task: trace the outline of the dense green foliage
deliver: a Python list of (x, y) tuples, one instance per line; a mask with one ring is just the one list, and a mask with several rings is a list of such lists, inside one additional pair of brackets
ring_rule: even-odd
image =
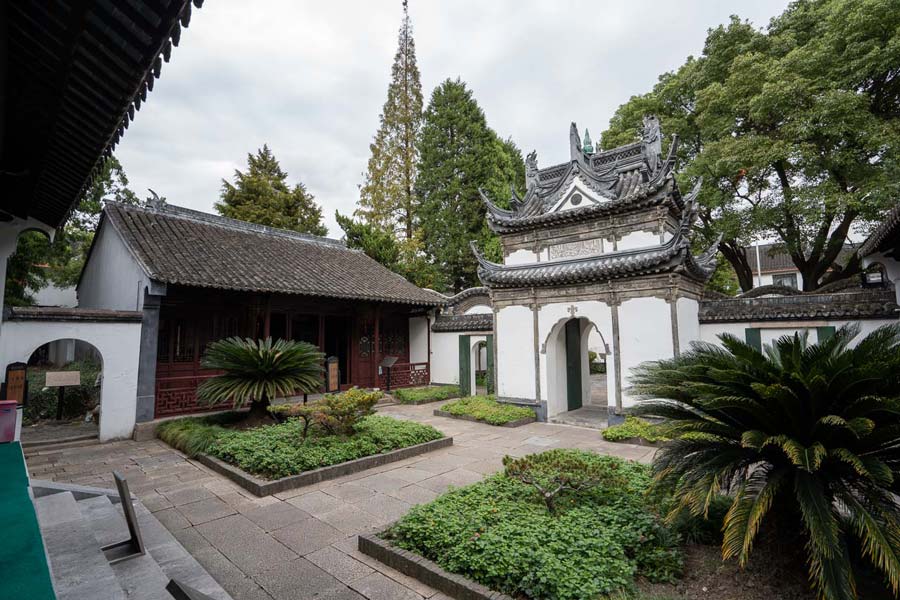
[(265, 413), (271, 399), (318, 391), (322, 384), (324, 354), (315, 346), (308, 343), (281, 339), (274, 341), (270, 338), (258, 340), (233, 337), (217, 341), (208, 345), (201, 362), (203, 368), (224, 372), (202, 382), (198, 388), (197, 394), (198, 400), (213, 404), (231, 399), (236, 409), (249, 402), (252, 412)]
[(410, 446), (442, 438), (444, 434), (429, 426), (378, 415), (367, 416), (358, 423), (352, 436), (331, 435), (318, 427), (313, 427), (308, 437), (304, 439), (301, 434), (303, 423), (298, 419), (292, 419), (282, 424), (268, 425), (246, 430), (237, 430), (227, 427), (245, 418), (240, 412), (213, 416), (177, 419), (160, 424), (156, 432), (160, 439), (189, 455), (204, 453), (217, 457), (250, 473), (270, 479), (276, 479), (315, 469)]
[(34, 303), (33, 294), (50, 283), (60, 287), (68, 287), (76, 284), (92, 241), (104, 201), (113, 201), (129, 204), (139, 204), (138, 198), (128, 187), (128, 180), (121, 165), (114, 155), (104, 162), (99, 173), (63, 228), (57, 232), (52, 245), (44, 234), (36, 231), (26, 232), (20, 235), (16, 251), (8, 260), (6, 278), (5, 303), (11, 306), (26, 306)]
[(328, 435), (318, 430), (303, 440), (300, 436), (301, 423), (297, 419), (281, 424), (261, 427), (245, 431), (229, 431), (220, 435), (207, 452), (248, 472), (272, 479), (279, 478), (318, 468), (435, 440), (444, 436), (432, 427), (409, 421), (401, 421), (385, 416), (373, 415), (364, 418), (356, 425), (355, 432), (351, 436)]
[[(430, 503), (415, 507), (385, 534), (395, 544), (432, 560), (447, 569), (514, 597), (567, 600), (594, 600), (604, 594), (633, 589), (635, 575), (655, 581), (671, 581), (681, 570), (681, 558), (676, 546), (678, 538), (663, 525), (644, 493), (651, 480), (646, 466), (580, 450), (553, 450), (563, 471), (581, 470), (598, 474), (598, 484), (578, 491), (567, 490), (558, 498), (556, 514), (549, 513), (538, 492), (531, 486), (500, 473), (479, 483), (447, 492)], [(543, 463), (552, 470), (552, 460)]]
[(347, 391), (337, 394), (327, 394), (320, 400), (309, 403), (286, 403), (268, 407), (270, 412), (281, 422), (289, 418), (299, 418), (304, 425), (300, 436), (305, 439), (312, 425), (317, 425), (331, 435), (349, 435), (353, 433), (358, 422), (363, 418), (374, 413), (374, 407), (385, 395), (380, 391), (370, 391), (354, 387)]
[(710, 30), (700, 58), (689, 57), (679, 69), (662, 75), (652, 91), (630, 99), (618, 109), (602, 139), (604, 149), (634, 141), (644, 114), (657, 114), (666, 132), (680, 135), (678, 161), (682, 185), (703, 176), (701, 229), (707, 245), (720, 234), (725, 235), (719, 249), (733, 266), (743, 290), (752, 287), (751, 266), (743, 255), (742, 246), (759, 237), (778, 239), (802, 274), (805, 291), (859, 272), (859, 257), (853, 256), (844, 264), (835, 263), (853, 228), (879, 220), (884, 208), (896, 202), (900, 124), (900, 11), (895, 0), (802, 0), (792, 3), (762, 31), (734, 17), (730, 23)]
[(534, 411), (526, 407), (498, 402), (494, 396), (468, 396), (444, 405), (440, 409), (456, 416), (468, 416), (493, 425), (501, 425), (521, 419), (535, 416)]
[(429, 386), (413, 388), (405, 388), (392, 391), (392, 394), (397, 401), (406, 404), (412, 404), (443, 400), (457, 397), (459, 394), (459, 390), (458, 386), (448, 386)]
[(608, 427), (602, 431), (603, 438), (608, 441), (617, 442), (634, 438), (639, 438), (651, 443), (668, 441), (668, 438), (663, 434), (659, 425), (655, 425), (644, 419), (629, 415), (625, 417), (624, 423)]
[(421, 202), (419, 210), (425, 254), (446, 278), (445, 288), (458, 291), (477, 284), (476, 261), (468, 242), (475, 240), (491, 258), (498, 259), (499, 245), (495, 236), (488, 230), (485, 217), (486, 208), (479, 194), (479, 188), (501, 205), (508, 201), (511, 185), (520, 186), (524, 184), (524, 165), (521, 154), (511, 141), (504, 141), (488, 127), (484, 113), (475, 100), (471, 92), (461, 80), (447, 79), (434, 90), (425, 113), (419, 147), (421, 157), (415, 190)]
[(364, 182), (360, 189), (359, 206), (356, 213), (366, 223), (407, 241), (415, 236), (418, 205), (414, 190), (419, 156), (418, 138), (423, 118), (423, 97), (410, 19), (405, 2), (404, 12), (386, 100), (379, 119), (380, 126), (370, 147), (371, 153)]
[(272, 227), (323, 236), (327, 234), (327, 229), (323, 223), (321, 209), (301, 182), (292, 187), (287, 184), (287, 174), (265, 144), (255, 155), (248, 154), (248, 168), (246, 172), (235, 170), (233, 184), (223, 180), (220, 200), (215, 203), (215, 209), (223, 216)]
[(900, 489), (896, 474), (900, 465), (900, 325), (882, 327), (850, 346), (859, 331), (859, 325), (842, 327), (832, 337), (811, 346), (803, 334), (781, 337), (762, 353), (731, 335), (721, 335), (722, 347), (697, 343), (677, 358), (641, 365), (632, 374), (634, 390), (646, 398), (636, 412), (667, 419), (666, 432), (675, 439), (657, 452), (653, 466), (657, 491), (672, 492), (677, 501), (672, 511), (689, 510), (696, 515), (704, 514), (718, 493), (733, 493), (733, 501), (724, 522), (723, 556), (745, 564), (757, 539), (793, 550), (804, 548), (810, 577), (822, 599), (845, 600), (856, 598), (855, 571), (862, 559), (884, 574), (895, 594), (900, 590), (900, 510), (895, 495)]
[(63, 419), (82, 417), (98, 405), (100, 400), (100, 387), (97, 383), (102, 367), (99, 362), (86, 360), (73, 362), (61, 367), (46, 368), (29, 366), (27, 370), (28, 390), (28, 399), (23, 410), (23, 421), (27, 424), (44, 419), (55, 419), (58, 402), (58, 387), (44, 387), (47, 371), (81, 371), (81, 386), (67, 386), (64, 391)]

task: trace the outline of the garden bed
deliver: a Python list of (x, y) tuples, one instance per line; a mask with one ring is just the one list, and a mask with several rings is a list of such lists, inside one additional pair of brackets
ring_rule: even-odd
[(644, 419), (632, 416), (626, 416), (624, 422), (617, 425), (610, 426), (603, 430), (601, 434), (605, 441), (652, 447), (661, 447), (670, 440), (661, 433), (659, 424), (652, 423)]
[(266, 495), (342, 476), (451, 445), (453, 440), (432, 427), (410, 421), (403, 421), (380, 415), (362, 417), (351, 435), (330, 435), (317, 426), (311, 427), (307, 438), (302, 437), (303, 423), (297, 418), (283, 423), (242, 430), (236, 429), (244, 415), (234, 413), (206, 417), (178, 419), (161, 424), (157, 432), (160, 439), (191, 456), (257, 495)]
[[(428, 504), (417, 506), (376, 538), (361, 536), (358, 549), (456, 598), (498, 598), (501, 593), (514, 598), (584, 600), (635, 591), (637, 578), (659, 583), (675, 581), (683, 568), (677, 533), (664, 524), (655, 506), (645, 493), (650, 481), (649, 469), (645, 465), (583, 451), (558, 449), (520, 459), (505, 459), (506, 470), (481, 482), (447, 492)], [(559, 476), (573, 483), (572, 488), (555, 497), (551, 508), (533, 482), (551, 484)]]
[(396, 401), (403, 404), (413, 405), (417, 405), (441, 401), (459, 397), (459, 390), (458, 386), (442, 386), (432, 385), (420, 387), (400, 389), (392, 391), (391, 393)]
[(533, 410), (524, 407), (501, 403), (491, 396), (471, 396), (451, 402), (434, 411), (434, 415), (505, 427), (516, 427), (535, 422), (537, 418)]

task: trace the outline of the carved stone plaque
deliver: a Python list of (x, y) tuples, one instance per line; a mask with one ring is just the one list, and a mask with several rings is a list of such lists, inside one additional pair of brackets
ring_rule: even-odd
[(563, 258), (568, 258), (580, 256), (588, 256), (601, 254), (603, 251), (602, 239), (594, 239), (573, 242), (556, 245), (549, 247), (549, 256), (551, 260)]

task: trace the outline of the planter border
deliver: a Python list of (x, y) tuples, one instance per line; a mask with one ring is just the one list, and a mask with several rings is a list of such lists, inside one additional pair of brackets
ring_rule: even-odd
[(604, 436), (603, 440), (608, 443), (637, 445), (639, 446), (655, 448), (660, 448), (665, 446), (667, 442), (657, 441), (659, 442), (650, 442), (643, 438), (639, 437), (631, 437), (616, 441), (608, 440)]
[(397, 547), (376, 535), (361, 534), (358, 538), (358, 547), (359, 551), (457, 600), (514, 600), (512, 597), (492, 590), (463, 576), (446, 571), (435, 563), (419, 555)]
[(257, 496), (266, 496), (285, 491), (360, 472), (371, 468), (398, 461), (452, 445), (454, 439), (448, 436), (435, 440), (386, 452), (312, 470), (274, 480), (267, 480), (252, 475), (233, 465), (207, 454), (198, 454), (196, 460), (218, 473), (226, 477)]
[(433, 414), (437, 416), (468, 421), (498, 427), (505, 427), (509, 428), (522, 426), (537, 421), (537, 416), (526, 417), (498, 425), (493, 424), (483, 420), (478, 419), (469, 415), (455, 415), (439, 409), (435, 409)]
[(441, 398), (421, 400), (410, 402), (405, 402), (398, 399), (395, 395), (394, 400), (397, 405), (406, 406), (417, 406), (421, 405), (454, 400), (457, 400), (461, 397), (457, 396), (453, 396), (445, 398)]

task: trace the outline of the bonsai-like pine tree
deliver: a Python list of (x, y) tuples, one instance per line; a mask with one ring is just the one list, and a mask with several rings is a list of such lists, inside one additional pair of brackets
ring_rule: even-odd
[(233, 184), (223, 180), (220, 201), (215, 204), (215, 208), (221, 215), (262, 225), (322, 236), (327, 235), (327, 229), (323, 223), (321, 209), (301, 182), (292, 187), (287, 184), (287, 174), (265, 144), (255, 155), (248, 154), (248, 168), (246, 173), (236, 169)]
[(842, 327), (831, 337), (811, 346), (803, 334), (781, 337), (762, 352), (728, 334), (720, 336), (723, 348), (708, 344), (694, 344), (691, 350), (674, 359), (645, 364), (633, 371), (634, 390), (647, 399), (639, 404), (637, 413), (667, 418), (666, 428), (673, 441), (657, 452), (653, 465), (657, 489), (673, 492), (678, 504), (673, 512), (689, 509), (694, 515), (705, 514), (718, 494), (730, 494), (732, 503), (724, 522), (723, 558), (736, 558), (744, 566), (757, 539), (766, 541), (770, 548), (801, 549), (820, 599), (847, 600), (857, 598), (854, 568), (863, 559), (883, 574), (896, 596), (900, 590), (900, 508), (895, 495), (900, 489), (900, 325), (882, 327), (850, 347), (861, 328), (854, 325)]
[(380, 116), (380, 126), (370, 147), (371, 153), (364, 183), (361, 187), (357, 215), (379, 228), (389, 230), (408, 240), (413, 238), (418, 204), (414, 191), (419, 156), (417, 142), (423, 116), (423, 97), (407, 3), (403, 1), (403, 19), (399, 34), (398, 47), (393, 64), (387, 99)]
[(201, 400), (212, 404), (231, 399), (236, 409), (250, 402), (250, 418), (268, 418), (268, 407), (271, 399), (318, 391), (322, 384), (324, 354), (315, 346), (309, 343), (286, 340), (257, 340), (232, 337), (209, 344), (200, 364), (203, 368), (224, 371), (221, 375), (205, 380), (198, 388), (197, 396)]

